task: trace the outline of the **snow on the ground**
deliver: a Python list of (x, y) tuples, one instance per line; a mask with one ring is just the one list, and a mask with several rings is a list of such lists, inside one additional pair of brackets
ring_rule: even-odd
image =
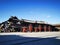
[(60, 45), (60, 32), (24, 32), (26, 33), (22, 32), (13, 32), (9, 33), (0, 33), (0, 45)]

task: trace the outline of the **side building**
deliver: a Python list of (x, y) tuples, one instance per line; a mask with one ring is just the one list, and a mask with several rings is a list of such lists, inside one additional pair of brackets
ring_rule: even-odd
[(60, 24), (56, 24), (54, 25), (55, 27), (56, 28), (60, 31)]
[(43, 21), (35, 21), (23, 19), (19, 20), (16, 16), (11, 16), (7, 21), (3, 22), (0, 24), (0, 28), (1, 32), (40, 32), (45, 31), (43, 32), (50, 31), (58, 31), (60, 30), (53, 25), (49, 24), (48, 24)]

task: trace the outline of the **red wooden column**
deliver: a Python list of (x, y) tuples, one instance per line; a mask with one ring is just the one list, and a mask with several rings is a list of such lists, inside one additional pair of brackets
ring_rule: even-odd
[(30, 24), (29, 27), (29, 31), (32, 32), (33, 28), (32, 24)]
[(27, 27), (22, 27), (23, 32), (26, 32)]
[(47, 28), (45, 24), (44, 26), (44, 30), (46, 33)]
[(48, 30), (51, 31), (51, 26), (48, 26)]
[(38, 28), (36, 27), (34, 27), (35, 32), (37, 32)]
[(41, 33), (42, 28), (40, 24), (38, 27), (38, 28)]

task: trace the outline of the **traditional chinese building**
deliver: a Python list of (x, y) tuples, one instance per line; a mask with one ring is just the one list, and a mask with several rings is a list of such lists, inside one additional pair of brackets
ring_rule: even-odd
[(43, 32), (50, 31), (48, 32), (53, 31), (59, 31), (58, 28), (57, 29), (54, 25), (48, 24), (43, 21), (35, 21), (23, 19), (19, 20), (16, 16), (12, 16), (6, 21), (1, 23), (0, 25), (0, 29), (3, 29), (0, 31), (5, 32), (40, 32), (45, 31)]

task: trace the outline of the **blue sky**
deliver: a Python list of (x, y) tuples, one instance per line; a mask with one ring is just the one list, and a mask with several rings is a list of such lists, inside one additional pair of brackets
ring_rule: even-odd
[(55, 24), (59, 23), (60, 25), (60, 1), (58, 0), (0, 0), (0, 23), (5, 21), (9, 19), (10, 16), (16, 16), (20, 19), (25, 19), (32, 20), (43, 21), (47, 22), (51, 24)]

